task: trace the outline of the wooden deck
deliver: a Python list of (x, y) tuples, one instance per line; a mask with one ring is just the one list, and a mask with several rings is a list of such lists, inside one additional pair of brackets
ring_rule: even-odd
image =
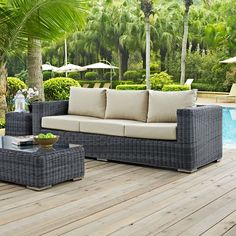
[(35, 192), (20, 186), (0, 182), (0, 235), (20, 236), (53, 235), (72, 235), (79, 236), (104, 235), (120, 236), (165, 235), (169, 236), (178, 235), (190, 236), (194, 235), (215, 236), (219, 235), (236, 236), (236, 150), (224, 150), (224, 161), (209, 165), (193, 174), (184, 174), (173, 171), (107, 162), (101, 162), (90, 160), (86, 160), (86, 176), (82, 181), (59, 184), (50, 189), (40, 192)]

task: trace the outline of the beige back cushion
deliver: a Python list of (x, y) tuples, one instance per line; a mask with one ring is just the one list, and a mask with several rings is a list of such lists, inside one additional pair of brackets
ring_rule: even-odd
[(148, 98), (148, 91), (127, 91), (107, 90), (107, 105), (106, 109), (105, 118), (116, 119), (125, 119), (132, 120), (143, 121), (145, 122), (147, 118)]
[(105, 114), (106, 104), (106, 90), (104, 89), (87, 88), (83, 88), (71, 87), (70, 92), (68, 114), (73, 115), (89, 116), (101, 118), (104, 118)]
[(187, 91), (171, 92), (149, 91), (149, 102), (148, 117), (147, 122), (151, 123), (154, 122), (176, 122), (177, 118), (177, 109), (187, 108), (190, 107), (194, 107), (196, 102), (196, 91), (190, 90)]

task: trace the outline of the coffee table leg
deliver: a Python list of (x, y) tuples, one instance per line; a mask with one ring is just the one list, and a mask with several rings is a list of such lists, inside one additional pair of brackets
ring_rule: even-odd
[(72, 181), (78, 181), (83, 179), (83, 177), (75, 177), (77, 178), (73, 178)]
[(32, 190), (36, 191), (40, 191), (45, 190), (52, 187), (52, 185), (50, 185), (43, 187), (39, 188), (30, 186), (26, 186), (26, 188)]

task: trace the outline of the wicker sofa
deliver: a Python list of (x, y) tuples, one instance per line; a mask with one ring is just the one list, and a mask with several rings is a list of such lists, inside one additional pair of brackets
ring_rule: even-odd
[(173, 92), (139, 91), (122, 91), (95, 89), (85, 89), (71, 88), (71, 92), (69, 101), (38, 102), (33, 104), (32, 112), (33, 132), (35, 134), (42, 132), (52, 132), (60, 136), (60, 142), (80, 144), (84, 146), (87, 157), (130, 163), (146, 165), (156, 167), (167, 168), (190, 173), (195, 171), (200, 167), (212, 162), (220, 160), (222, 156), (222, 108), (219, 106), (195, 106), (194, 102), (195, 96), (193, 91)]

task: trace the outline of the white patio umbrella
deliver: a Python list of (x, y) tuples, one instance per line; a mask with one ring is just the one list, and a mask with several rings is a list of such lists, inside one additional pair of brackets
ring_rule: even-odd
[(86, 71), (87, 69), (83, 67), (76, 65), (72, 64), (69, 64), (65, 65), (61, 67), (60, 67), (57, 69), (53, 70), (53, 71), (58, 73), (62, 73), (67, 72), (65, 73), (70, 72), (75, 72)]
[(232, 63), (236, 63), (236, 57), (232, 57), (232, 58), (227, 59), (223, 61), (220, 61), (220, 63), (226, 63), (231, 64)]
[(118, 69), (118, 67), (111, 65), (100, 62), (99, 63), (89, 64), (91, 65), (84, 66), (84, 68), (89, 69)]
[(58, 69), (58, 67), (53, 66), (49, 64), (43, 64), (42, 66), (42, 70), (45, 71), (52, 71)]
[(85, 66), (83, 66), (87, 69), (110, 69), (110, 80), (112, 86), (112, 72), (114, 72), (114, 69), (118, 69), (118, 67), (111, 65), (110, 62), (109, 62), (105, 60), (102, 61), (106, 61), (104, 62), (108, 63), (110, 64), (107, 64), (100, 62), (92, 64)]

